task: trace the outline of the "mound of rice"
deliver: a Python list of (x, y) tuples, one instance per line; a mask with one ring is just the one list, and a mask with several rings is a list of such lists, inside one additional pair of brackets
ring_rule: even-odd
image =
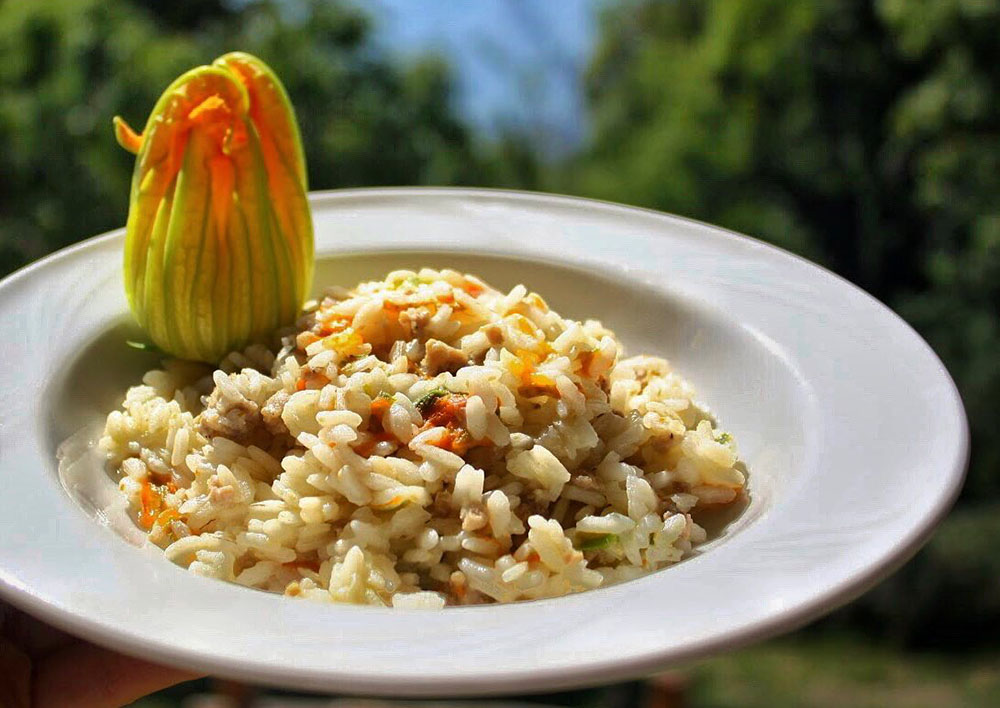
[(745, 493), (734, 444), (693, 401), (693, 389), (661, 358), (638, 356), (626, 359), (613, 333), (597, 322), (565, 320), (521, 284), (505, 295), (471, 275), (427, 269), (391, 272), (384, 281), (331, 289), (320, 302), (310, 303), (295, 330), (284, 335), (277, 353), (259, 344), (228, 356), (215, 371), (188, 362), (168, 361), (128, 391), (122, 408), (109, 414), (101, 442), (140, 525), (171, 561), (195, 573), (269, 591), (327, 601), (424, 608), (552, 597), (631, 579), (682, 559), (706, 536), (691, 511), (733, 503)]

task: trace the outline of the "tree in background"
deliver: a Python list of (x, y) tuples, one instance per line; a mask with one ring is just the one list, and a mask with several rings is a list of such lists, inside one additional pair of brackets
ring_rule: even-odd
[(117, 113), (140, 128), (160, 93), (179, 74), (236, 47), (260, 56), (280, 74), (298, 111), (313, 188), (399, 184), (499, 183), (520, 181), (532, 166), (496, 160), (500, 147), (486, 160), (452, 110), (450, 78), (444, 63), (433, 59), (418, 61), (403, 71), (372, 52), (368, 44), (369, 26), (366, 16), (342, 3), (307, 0), (300, 2), (259, 1), (250, 3), (194, 2), (161, 3), (148, 0), (108, 3), (97, 0), (47, 0), (43, 2), (0, 3), (0, 152), (5, 158), (0, 177), (0, 275), (64, 245), (125, 223), (132, 159), (115, 145), (110, 120)]
[(749, 233), (821, 261), (898, 309), (928, 338), (959, 382), (973, 427), (974, 453), (965, 501), (1000, 499), (1000, 354), (1000, 43), (1000, 3), (995, 0), (831, 0), (646, 0), (614, 6), (603, 18), (601, 40), (587, 81), (594, 139), (563, 187), (575, 192), (682, 213)]

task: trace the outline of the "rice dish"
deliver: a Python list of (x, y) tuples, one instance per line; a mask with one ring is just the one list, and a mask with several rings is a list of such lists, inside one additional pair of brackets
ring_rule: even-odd
[(109, 414), (100, 443), (140, 526), (171, 561), (195, 573), (267, 591), (317, 600), (410, 608), (514, 601), (559, 596), (628, 580), (682, 560), (707, 536), (691, 514), (738, 502), (746, 493), (734, 442), (694, 400), (694, 390), (661, 358), (643, 355), (626, 358), (614, 334), (598, 322), (565, 320), (521, 284), (504, 294), (470, 274), (426, 269), (390, 273), (384, 280), (328, 290), (321, 300), (309, 303), (294, 330), (278, 333), (272, 348), (261, 343), (227, 356), (216, 369), (172, 359), (128, 390), (121, 408)]

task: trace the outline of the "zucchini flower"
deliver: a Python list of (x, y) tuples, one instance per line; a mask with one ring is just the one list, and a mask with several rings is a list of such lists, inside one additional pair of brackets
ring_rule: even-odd
[(293, 108), (279, 79), (263, 61), (244, 53), (230, 53), (180, 76), (161, 94), (140, 136), (119, 117), (114, 118), (116, 137), (121, 146), (137, 155), (131, 186), (124, 259), (124, 282), (130, 308), (155, 345), (167, 353), (183, 358), (216, 362), (229, 351), (265, 337), (278, 328), (294, 321), (311, 287), (313, 267), (313, 236), (303, 151)]

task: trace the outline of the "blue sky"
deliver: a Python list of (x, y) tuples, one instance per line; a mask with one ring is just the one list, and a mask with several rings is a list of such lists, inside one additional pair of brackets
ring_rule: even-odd
[(456, 73), (458, 109), (469, 122), (491, 136), (511, 127), (528, 133), (550, 154), (561, 154), (580, 143), (586, 130), (582, 108), (581, 75), (589, 59), (595, 35), (595, 0), (373, 0), (362, 4), (376, 16), (376, 43), (401, 58), (430, 51), (447, 58)]

